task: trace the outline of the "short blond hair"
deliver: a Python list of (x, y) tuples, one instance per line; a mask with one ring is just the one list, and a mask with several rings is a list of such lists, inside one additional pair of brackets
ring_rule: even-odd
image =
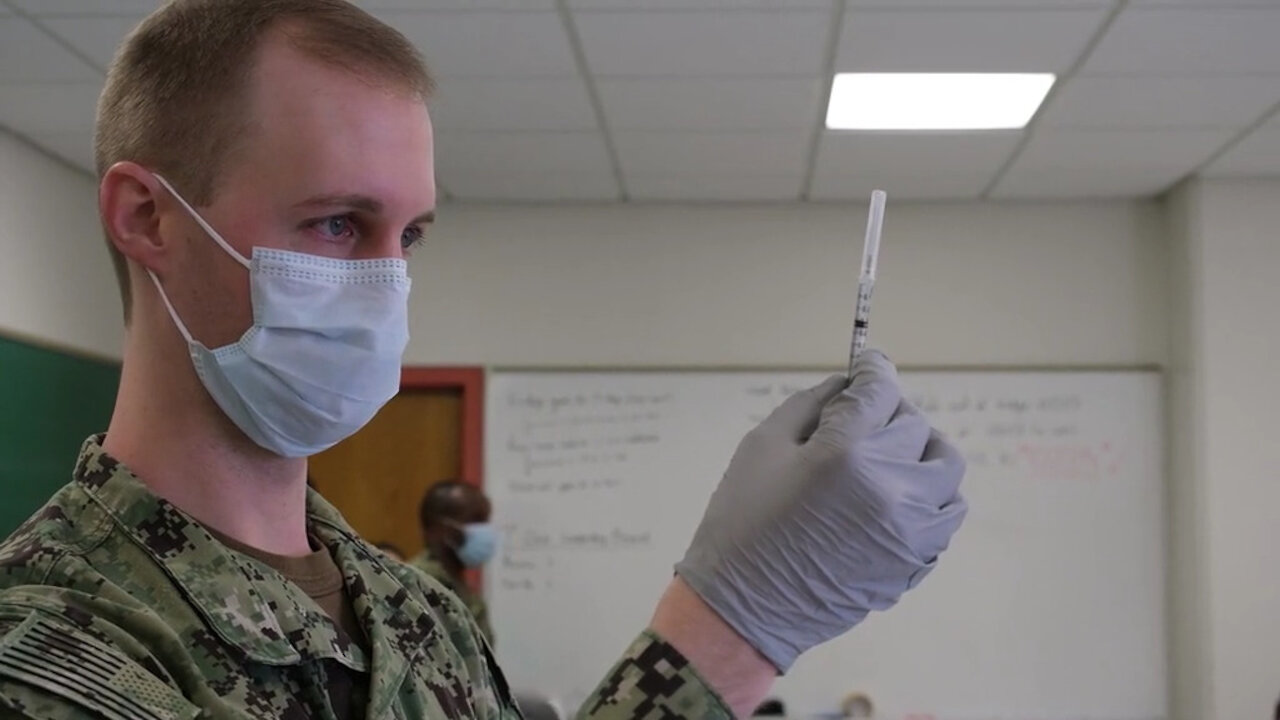
[[(246, 96), (261, 40), (269, 30), (287, 28), (285, 36), (295, 48), (316, 60), (404, 88), (426, 99), (435, 84), (419, 52), (402, 34), (345, 0), (171, 0), (144, 20), (124, 41), (110, 67), (98, 107), (95, 134), (95, 164), (100, 179), (115, 162), (133, 161), (158, 171), (177, 186), (196, 206), (212, 203), (220, 173), (250, 121)], [(127, 325), (131, 306), (127, 262), (107, 238), (120, 286)]]

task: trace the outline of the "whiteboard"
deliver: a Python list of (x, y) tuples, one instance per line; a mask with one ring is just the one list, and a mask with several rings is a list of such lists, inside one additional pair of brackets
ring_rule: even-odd
[[(830, 713), (853, 691), (870, 696), (878, 718), (1083, 718), (1133, 720), (1166, 716), (1164, 504), (1159, 374), (1140, 372), (1000, 372), (903, 372), (905, 392), (963, 449), (970, 465), (963, 488), (972, 510), (935, 572), (888, 613), (876, 613), (850, 633), (805, 655), (774, 690), (794, 716)], [(822, 372), (494, 372), (487, 391), (486, 475), (504, 545), (485, 575), (501, 660), (514, 686), (538, 689), (575, 708), (640, 629), (644, 628), (740, 438), (789, 393), (822, 380)]]

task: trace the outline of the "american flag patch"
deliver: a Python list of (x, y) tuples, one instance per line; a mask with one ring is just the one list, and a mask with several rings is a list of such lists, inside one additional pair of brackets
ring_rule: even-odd
[(37, 612), (0, 639), (0, 676), (42, 690), (111, 720), (188, 720), (201, 714), (183, 696), (121, 653), (83, 632), (45, 617)]

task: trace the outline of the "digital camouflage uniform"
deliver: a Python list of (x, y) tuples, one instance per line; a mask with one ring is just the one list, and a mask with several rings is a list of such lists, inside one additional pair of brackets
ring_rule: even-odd
[(464, 585), (455, 581), (442, 562), (435, 557), (427, 550), (423, 551), (409, 560), (408, 564), (432, 577), (458, 596), (476, 621), (482, 633), (492, 646), (494, 642), (494, 635), (489, 618), (487, 604), (481, 596)]
[[(86, 442), (71, 482), (0, 546), (0, 717), (38, 720), (226, 718), (332, 719), (331, 694), (340, 689), (363, 700), (367, 718), (519, 718), (504, 680), (466, 607), (434, 580), (404, 565), (384, 561), (378, 551), (357, 537), (335, 510), (313, 492), (307, 499), (310, 537), (326, 546), (343, 572), (346, 589), (366, 638), (350, 641), (308, 596), (266, 565), (220, 544), (191, 517), (149, 492), (134, 475), (102, 451), (100, 436)], [(579, 712), (581, 718), (729, 718), (726, 706), (671, 646), (648, 632), (637, 639)]]

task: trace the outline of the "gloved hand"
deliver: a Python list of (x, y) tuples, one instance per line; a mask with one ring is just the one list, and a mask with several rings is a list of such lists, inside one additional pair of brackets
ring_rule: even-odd
[(842, 375), (790, 397), (742, 440), (713, 496), (683, 560), (676, 565), (676, 572), (715, 612), (783, 673), (799, 654), (852, 628), (871, 611), (887, 609), (929, 572), (966, 515), (967, 506), (957, 490), (966, 466), (959, 452), (938, 434), (918, 410), (902, 398), (894, 367), (882, 354), (869, 351), (860, 356), (850, 385)]

